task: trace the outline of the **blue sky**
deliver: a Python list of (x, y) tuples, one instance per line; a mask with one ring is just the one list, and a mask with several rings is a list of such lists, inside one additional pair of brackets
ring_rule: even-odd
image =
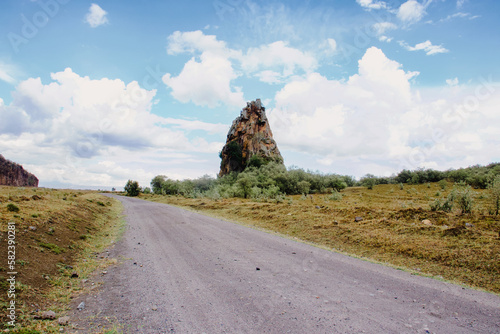
[(162, 174), (174, 179), (194, 178), (207, 174), (215, 176), (221, 163), (218, 154), (224, 143), (231, 122), (247, 102), (260, 97), (267, 109), (271, 127), (286, 164), (323, 172), (362, 176), (366, 174), (390, 175), (404, 168), (428, 167), (442, 170), (499, 161), (500, 105), (500, 68), (497, 63), (500, 52), (500, 1), (444, 0), (262, 1), (240, 0), (193, 1), (155, 1), (5, 0), (0, 15), (0, 154), (23, 165), (40, 178), (41, 187), (122, 187), (128, 179), (136, 179), (145, 187), (155, 175)]

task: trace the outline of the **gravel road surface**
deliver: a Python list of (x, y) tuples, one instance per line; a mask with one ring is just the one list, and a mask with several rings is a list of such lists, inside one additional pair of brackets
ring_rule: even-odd
[[(275, 235), (169, 206), (126, 197), (114, 196), (124, 204), (127, 230), (123, 238), (105, 255), (118, 259), (118, 264), (84, 284), (94, 284), (90, 293), (75, 300), (72, 318), (78, 325), (78, 333), (96, 333), (104, 324), (115, 323), (122, 325), (125, 333), (411, 333), (500, 333), (500, 297), (423, 277), (318, 248)], [(85, 302), (85, 309), (77, 311), (76, 306)]]

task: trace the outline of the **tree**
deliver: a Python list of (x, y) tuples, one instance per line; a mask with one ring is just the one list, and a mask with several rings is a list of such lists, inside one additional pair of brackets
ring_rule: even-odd
[(497, 175), (494, 179), (489, 188), (492, 196), (493, 202), (494, 205), (495, 215), (499, 215), (500, 205), (500, 175)]
[(139, 185), (137, 181), (128, 180), (127, 183), (124, 188), (126, 193), (127, 193), (127, 196), (138, 196), (140, 192), (140, 188)]
[(256, 180), (254, 176), (246, 173), (241, 173), (240, 175), (239, 173), (237, 180), (237, 184), (240, 188), (243, 194), (244, 198), (248, 198), (252, 191), (252, 189), (256, 183), (257, 180)]
[(167, 178), (166, 176), (162, 175), (157, 175), (152, 179), (150, 183), (152, 191), (155, 194), (162, 194), (163, 190), (163, 186)]
[(309, 194), (310, 189), (311, 187), (311, 183), (307, 181), (304, 180), (297, 183), (297, 186), (298, 192), (304, 195)]

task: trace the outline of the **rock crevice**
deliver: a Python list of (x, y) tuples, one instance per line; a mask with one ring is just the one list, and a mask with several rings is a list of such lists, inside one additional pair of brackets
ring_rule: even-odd
[(219, 176), (223, 176), (232, 172), (241, 172), (248, 166), (252, 158), (256, 164), (265, 163), (272, 161), (283, 163), (283, 159), (275, 141), (266, 115), (265, 109), (262, 105), (261, 100), (257, 99), (256, 101), (248, 102), (246, 107), (241, 110), (240, 116), (234, 120), (228, 133), (226, 143), (220, 154), (222, 161)]

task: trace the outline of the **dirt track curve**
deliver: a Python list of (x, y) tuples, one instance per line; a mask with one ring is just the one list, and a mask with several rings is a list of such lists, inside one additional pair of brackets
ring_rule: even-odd
[(123, 203), (128, 227), (123, 239), (112, 248), (109, 255), (119, 259), (119, 265), (109, 268), (106, 274), (95, 278), (97, 289), (75, 301), (75, 306), (84, 301), (86, 306), (84, 310), (74, 312), (72, 317), (78, 324), (78, 333), (95, 333), (101, 324), (116, 323), (122, 325), (125, 333), (410, 333), (500, 333), (500, 297), (378, 265), (242, 226), (161, 204), (130, 198), (115, 196)]

